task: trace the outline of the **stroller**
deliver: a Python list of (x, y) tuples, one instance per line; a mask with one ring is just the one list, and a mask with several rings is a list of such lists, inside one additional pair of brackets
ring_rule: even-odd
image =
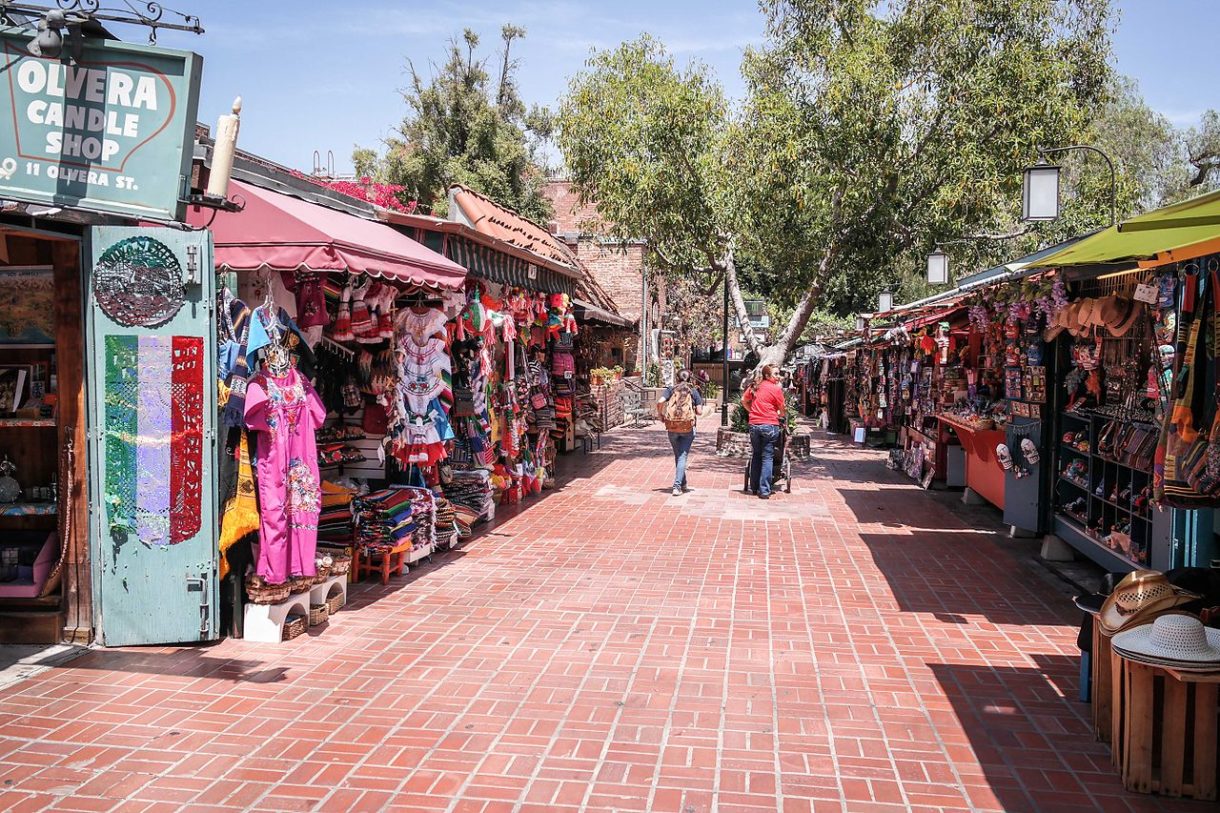
[[(781, 425), (780, 435), (776, 443), (773, 462), (771, 484), (771, 492), (779, 491), (779, 485), (782, 481), (784, 493), (791, 493), (792, 484), (791, 461), (786, 453), (787, 437), (787, 428)], [(747, 460), (744, 471), (744, 478), (743, 491), (748, 491), (750, 483), (750, 460)]]

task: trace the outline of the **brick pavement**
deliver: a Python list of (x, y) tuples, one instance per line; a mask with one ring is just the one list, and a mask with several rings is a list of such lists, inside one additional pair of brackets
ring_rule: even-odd
[(800, 465), (795, 491), (764, 503), (739, 493), (742, 463), (710, 457), (711, 423), (698, 440), (687, 497), (668, 497), (671, 472), (659, 430), (619, 430), (606, 436), (602, 452), (569, 460), (573, 475), (560, 490), (504, 519), (478, 540), (391, 585), (354, 588), (349, 606), (324, 629), (279, 647), (226, 641), (213, 646), (96, 651), (0, 693), (0, 810), (521, 811), (896, 811), (1215, 810), (1124, 793), (1103, 749), (1088, 736), (1087, 707), (1076, 701), (1075, 611), (1054, 579), (1020, 559), (993, 532), (970, 527), (958, 512), (884, 470), (878, 453), (815, 443), (816, 462)]

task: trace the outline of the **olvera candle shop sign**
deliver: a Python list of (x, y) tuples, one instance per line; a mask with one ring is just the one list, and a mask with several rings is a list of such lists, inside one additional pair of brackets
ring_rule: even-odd
[(0, 198), (162, 220), (182, 220), (193, 149), (201, 62), (197, 54), (99, 39), (87, 39), (77, 60), (69, 58), (67, 43), (59, 59), (38, 58), (28, 53), (29, 31), (3, 28), (0, 32), (4, 71), (0, 81), (0, 113), (10, 114), (12, 126), (0, 125)]

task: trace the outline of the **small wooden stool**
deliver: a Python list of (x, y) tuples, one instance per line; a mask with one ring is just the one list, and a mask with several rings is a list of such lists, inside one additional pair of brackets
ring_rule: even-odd
[(370, 554), (357, 553), (355, 565), (358, 580), (362, 580), (365, 575), (372, 574), (380, 574), (382, 585), (388, 584), (391, 575), (401, 575), (406, 567), (407, 558), (411, 553), (413, 545), (413, 540), (409, 537), (398, 545), (386, 551), (374, 552)]
[(1122, 690), (1114, 702), (1113, 752), (1118, 763), (1124, 786), (1131, 791), (1213, 800), (1217, 799), (1218, 690), (1220, 686), (1220, 675), (1185, 672), (1130, 660), (1116, 655), (1113, 662), (1114, 685)]

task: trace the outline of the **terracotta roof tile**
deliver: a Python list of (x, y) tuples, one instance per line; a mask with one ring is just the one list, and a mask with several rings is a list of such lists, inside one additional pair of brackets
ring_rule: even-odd
[(464, 186), (456, 184), (450, 187), (450, 192), (455, 203), (475, 230), (532, 252), (552, 261), (574, 269), (578, 267), (575, 256), (555, 237), (545, 229), (515, 212)]

